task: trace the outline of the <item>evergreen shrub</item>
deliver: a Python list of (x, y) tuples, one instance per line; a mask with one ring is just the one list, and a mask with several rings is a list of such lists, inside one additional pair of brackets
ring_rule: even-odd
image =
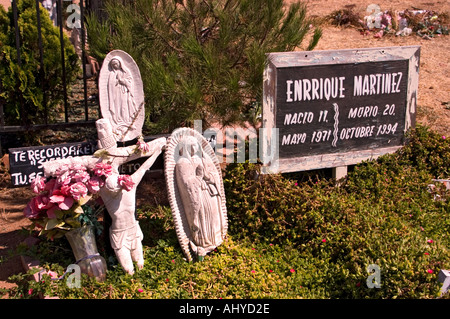
[(202, 120), (205, 128), (211, 121), (217, 121), (223, 125), (244, 120), (257, 109), (262, 100), (262, 82), (267, 53), (277, 51), (288, 51), (299, 47), (308, 34), (312, 33), (312, 37), (304, 49), (311, 50), (315, 47), (321, 35), (321, 30), (312, 26), (312, 20), (306, 17), (306, 6), (300, 2), (287, 6), (283, 0), (208, 0), (204, 1), (192, 0), (138, 0), (134, 1), (106, 1), (102, 20), (94, 14), (87, 18), (87, 22), (90, 50), (90, 54), (101, 62), (110, 50), (119, 49), (126, 51), (134, 58), (141, 72), (146, 102), (147, 127), (152, 133), (170, 132), (179, 126), (188, 126), (195, 120)]

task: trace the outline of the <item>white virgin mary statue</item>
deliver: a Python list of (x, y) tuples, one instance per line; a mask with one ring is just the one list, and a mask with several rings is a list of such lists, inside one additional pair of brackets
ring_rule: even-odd
[(223, 216), (221, 210), (219, 188), (220, 178), (212, 161), (208, 156), (203, 156), (203, 152), (199, 143), (195, 137), (191, 136), (186, 136), (180, 143), (180, 155), (175, 167), (175, 175), (178, 189), (180, 193), (184, 209), (188, 222), (192, 240), (190, 242), (191, 247), (198, 257), (202, 257), (222, 243), (224, 237), (223, 230)]
[(123, 133), (132, 125), (137, 112), (138, 112), (138, 108), (135, 103), (133, 95), (133, 79), (130, 71), (125, 66), (121, 58), (119, 57), (114, 57), (109, 63), (108, 90), (108, 95), (109, 109), (111, 113), (112, 120), (116, 125), (119, 131)]

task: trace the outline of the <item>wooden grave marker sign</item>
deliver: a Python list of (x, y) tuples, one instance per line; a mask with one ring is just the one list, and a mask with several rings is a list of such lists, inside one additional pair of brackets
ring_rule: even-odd
[[(267, 151), (276, 143), (278, 156), (266, 165), (271, 166), (273, 172), (290, 172), (329, 168), (344, 168), (344, 176), (348, 165), (353, 165), (368, 159), (373, 159), (381, 155), (394, 152), (404, 144), (406, 131), (415, 125), (417, 99), (420, 46), (406, 46), (402, 47), (371, 48), (330, 51), (300, 51), (268, 54), (268, 63), (264, 71), (263, 102), (263, 127), (266, 131), (262, 149)], [(279, 134), (273, 135), (273, 130), (277, 130)]]
[[(9, 161), (11, 180), (11, 184), (18, 187), (23, 186), (30, 185), (33, 180), (39, 176), (44, 176), (43, 163), (48, 161), (78, 156), (91, 155), (98, 149), (97, 141), (87, 141), (85, 142), (79, 142), (59, 144), (44, 146), (34, 146), (9, 149)], [(119, 167), (119, 174), (132, 174), (137, 170), (148, 157), (142, 157), (142, 158), (126, 163)], [(154, 173), (162, 172), (163, 168), (163, 154), (162, 153), (148, 171)], [(144, 137), (144, 141), (148, 142), (167, 135), (153, 135)]]

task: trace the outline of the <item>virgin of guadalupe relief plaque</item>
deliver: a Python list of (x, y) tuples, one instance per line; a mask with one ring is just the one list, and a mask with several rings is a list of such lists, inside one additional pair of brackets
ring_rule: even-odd
[(173, 132), (167, 141), (165, 153), (165, 173), (168, 195), (179, 243), (188, 261), (193, 261), (193, 256), (200, 260), (222, 243), (226, 235), (228, 225), (225, 196), (220, 166), (217, 158), (208, 141), (198, 132), (189, 128), (179, 128)]
[(115, 139), (122, 142), (132, 140), (138, 137), (142, 134), (142, 128), (145, 118), (143, 85), (139, 69), (132, 57), (124, 51), (118, 50), (114, 50), (108, 53), (108, 54), (103, 62), (99, 78), (99, 94), (102, 117), (108, 119), (112, 126)]

